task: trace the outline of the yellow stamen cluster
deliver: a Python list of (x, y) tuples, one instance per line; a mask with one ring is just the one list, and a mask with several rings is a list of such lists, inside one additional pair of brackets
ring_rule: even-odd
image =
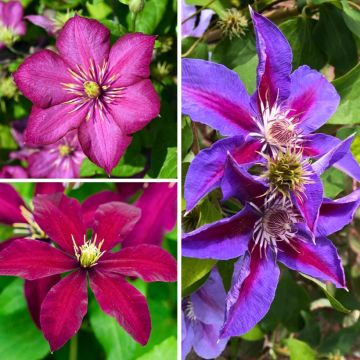
[(27, 209), (23, 206), (20, 206), (20, 209), (21, 213), (27, 222), (28, 223), (14, 223), (13, 225), (16, 234), (29, 235), (31, 239), (47, 239), (48, 237), (40, 227), (34, 220), (33, 214)]
[(59, 148), (59, 152), (61, 157), (65, 157), (69, 155), (73, 152), (73, 150), (70, 146), (66, 145), (60, 145)]
[(246, 17), (238, 10), (234, 8), (227, 10), (222, 17), (218, 22), (218, 25), (223, 35), (227, 37), (231, 40), (236, 37), (240, 38), (241, 36), (245, 35), (245, 32), (248, 26), (248, 21)]
[(84, 243), (82, 246), (78, 247), (73, 236), (72, 237), (73, 244), (75, 255), (81, 266), (85, 268), (89, 268), (97, 264), (97, 262), (100, 258), (106, 251), (101, 252), (101, 248), (103, 244), (104, 240), (100, 241), (100, 243), (96, 246), (97, 239), (97, 235), (96, 233), (92, 241), (86, 239), (86, 235), (84, 235)]
[(91, 98), (96, 98), (100, 96), (101, 92), (100, 86), (95, 82), (93, 81), (85, 81), (83, 84), (86, 95)]
[(19, 38), (19, 36), (12, 31), (12, 30), (7, 27), (3, 26), (0, 25), (0, 43), (2, 43), (6, 45), (6, 46), (10, 46), (16, 42)]

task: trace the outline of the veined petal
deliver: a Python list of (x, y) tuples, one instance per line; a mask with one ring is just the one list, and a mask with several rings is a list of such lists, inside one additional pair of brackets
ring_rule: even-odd
[(95, 213), (99, 206), (111, 202), (116, 202), (124, 200), (123, 196), (117, 192), (105, 190), (98, 193), (92, 195), (85, 200), (82, 205), (83, 221), (86, 228), (92, 228), (93, 226)]
[(177, 278), (177, 267), (175, 259), (166, 251), (155, 245), (150, 245), (145, 244), (126, 248), (114, 253), (109, 253), (104, 259), (100, 259), (97, 269), (108, 272), (117, 273), (124, 276), (136, 277), (148, 282), (160, 281), (167, 282), (174, 282)]
[(194, 335), (192, 323), (189, 319), (185, 319), (183, 312), (182, 313), (182, 331), (181, 354), (182, 360), (185, 360), (187, 355), (191, 350), (193, 345), (194, 339)]
[(258, 141), (251, 139), (245, 142), (242, 136), (234, 136), (217, 141), (209, 148), (203, 150), (195, 157), (191, 163), (186, 176), (184, 190), (184, 195), (188, 211), (192, 210), (196, 204), (203, 197), (215, 188), (220, 187), (221, 180), (223, 177), (227, 159), (227, 154), (230, 153), (234, 158), (238, 164), (249, 164), (257, 161), (260, 157), (257, 152), (261, 146)]
[(105, 114), (103, 119), (97, 112), (95, 118), (83, 122), (80, 126), (78, 136), (83, 151), (93, 162), (104, 169), (109, 174), (118, 163), (121, 157), (131, 142), (132, 138), (124, 133), (119, 127), (109, 113)]
[(258, 99), (265, 105), (267, 101), (271, 107), (275, 102), (282, 102), (288, 98), (290, 91), (290, 76), (292, 65), (292, 50), (287, 40), (276, 25), (266, 18), (259, 14), (251, 10), (251, 16), (253, 21), (256, 38), (256, 44), (259, 61), (257, 69), (257, 89), (252, 98), (252, 101), (258, 104)]
[(160, 114), (160, 100), (158, 95), (149, 79), (145, 79), (124, 88), (121, 92), (121, 96), (109, 106), (109, 110), (112, 116), (115, 121), (125, 134), (132, 134), (142, 129), (153, 119)]
[(223, 200), (227, 200), (231, 197), (236, 197), (244, 204), (247, 202), (252, 202), (258, 205), (260, 205), (265, 201), (263, 196), (268, 189), (268, 187), (261, 182), (257, 180), (251, 175), (235, 161), (234, 157), (229, 153), (227, 156), (226, 166), (225, 169), (224, 176), (221, 182), (221, 187), (223, 195)]
[(272, 252), (268, 249), (266, 256), (260, 256), (258, 249), (255, 249), (250, 256), (248, 252), (238, 260), (235, 264), (232, 284), (226, 300), (226, 314), (224, 324), (220, 334), (220, 338), (225, 338), (231, 336), (240, 336), (252, 329), (267, 313), (275, 296), (275, 293), (279, 279), (280, 271), (277, 265)]
[(135, 204), (141, 211), (141, 218), (136, 224), (133, 230), (128, 234), (123, 243), (123, 247), (133, 246), (143, 244), (161, 245), (165, 231), (169, 231), (173, 229), (176, 223), (177, 215), (177, 187), (176, 183), (151, 183), (145, 186), (142, 194), (136, 202)]
[(116, 41), (110, 50), (109, 61), (109, 70), (111, 75), (119, 76), (116, 82), (116, 86), (127, 86), (135, 83), (150, 76), (150, 65), (156, 37), (139, 33), (132, 33), (130, 34), (126, 34)]
[(250, 98), (238, 75), (233, 71), (226, 68), (225, 66), (202, 60), (192, 59), (182, 59), (182, 112), (191, 117), (193, 121), (200, 122), (209, 126), (219, 131), (223, 135), (246, 135), (250, 132), (256, 130), (255, 122), (252, 119), (253, 112), (250, 106)]
[(115, 246), (123, 241), (123, 240), (133, 228), (135, 224), (139, 221), (141, 214), (141, 210), (136, 207), (135, 206), (120, 202), (111, 202), (99, 206), (94, 215), (94, 224), (93, 229), (95, 234), (97, 234), (98, 241), (104, 240), (102, 250), (110, 250)]
[(58, 182), (45, 182), (47, 183), (41, 182), (37, 182), (35, 185), (35, 195), (42, 194), (50, 194), (60, 192), (60, 193), (64, 192), (64, 186), (62, 183)]
[(102, 310), (107, 314), (115, 318), (118, 322), (134, 339), (142, 345), (147, 343), (150, 335), (151, 325), (150, 315), (145, 297), (136, 289), (124, 280), (122, 276), (116, 274), (104, 273), (95, 270), (89, 273), (90, 281), (90, 286)]
[(0, 252), (0, 274), (3, 275), (17, 276), (29, 280), (34, 280), (70, 271), (78, 267), (77, 261), (45, 242), (36, 240), (21, 239), (17, 239)]
[(86, 231), (82, 221), (81, 206), (79, 202), (76, 199), (70, 198), (61, 193), (54, 193), (56, 194), (38, 195), (33, 199), (34, 207), (34, 218), (44, 232), (56, 243), (63, 249), (70, 254), (74, 255), (74, 249), (73, 238), (76, 243), (79, 246), (83, 245)]
[[(22, 20), (23, 18), (24, 11), (23, 7), (20, 2), (16, 1), (10, 1), (8, 2), (2, 3), (1, 10), (0, 9), (1, 16), (1, 20), (5, 26), (10, 28), (14, 30), (19, 30), (19, 25), (22, 24), (23, 28), (20, 27), (20, 29), (25, 30), (25, 25)], [(18, 35), (22, 35), (26, 32), (25, 31), (17, 32)]]
[(56, 44), (61, 56), (74, 68), (76, 69), (75, 65), (82, 65), (86, 71), (91, 64), (92, 60), (96, 65), (102, 66), (104, 62), (108, 60), (109, 52), (110, 48), (109, 31), (106, 27), (96, 20), (89, 19), (76, 15), (66, 22), (57, 39)]
[(307, 66), (301, 66), (291, 74), (291, 83), (290, 94), (285, 104), (286, 108), (291, 109), (289, 115), (296, 117), (299, 128), (303, 134), (308, 134), (321, 127), (331, 116), (336, 110), (339, 104), (340, 98), (334, 87), (320, 72), (311, 69)]
[(247, 204), (241, 211), (231, 217), (223, 219), (213, 223), (205, 225), (189, 233), (184, 234), (182, 240), (182, 252), (183, 256), (196, 258), (226, 260), (235, 258), (244, 254), (248, 248), (248, 244), (250, 240), (255, 222), (259, 218)]
[(318, 221), (316, 231), (317, 236), (325, 236), (330, 235), (340, 230), (345, 226), (351, 222), (354, 216), (356, 211), (360, 205), (360, 189), (359, 189), (342, 198), (335, 200), (328, 199), (324, 199), (320, 209), (320, 212)]
[(36, 280), (26, 280), (24, 286), (24, 291), (27, 304), (29, 311), (34, 322), (39, 329), (41, 329), (40, 320), (40, 311), (42, 303), (50, 289), (61, 280), (60, 275), (54, 275)]
[(25, 141), (27, 145), (34, 146), (51, 144), (56, 142), (67, 134), (71, 130), (79, 127), (84, 120), (88, 111), (88, 105), (86, 104), (76, 110), (76, 106), (69, 104), (62, 103), (46, 109), (43, 109), (33, 106), (32, 110), (30, 114), (27, 127), (25, 133)]
[(313, 170), (320, 175), (327, 169), (337, 163), (347, 155), (350, 153), (350, 147), (352, 142), (355, 136), (353, 135), (347, 138), (339, 143), (339, 144), (323, 155), (314, 163), (312, 165)]
[(10, 225), (14, 223), (26, 223), (26, 221), (21, 213), (20, 207), (25, 205), (22, 199), (14, 188), (9, 184), (2, 183), (0, 186), (0, 223)]
[[(226, 294), (223, 283), (216, 266), (211, 272), (209, 277), (206, 281), (204, 285), (200, 287), (197, 291), (190, 295), (190, 299), (196, 319), (206, 324), (211, 325), (217, 324), (218, 325), (222, 325), (224, 321)], [(220, 328), (219, 326), (217, 335), (218, 337)]]
[[(21, 91), (36, 107), (43, 108), (47, 108), (67, 101), (73, 98), (74, 96), (66, 91), (63, 84), (72, 83), (73, 80), (68, 71), (68, 66), (62, 58), (51, 50), (42, 50), (30, 56), (22, 63), (14, 74), (14, 80)], [(59, 119), (63, 119), (61, 116)]]
[(224, 350), (229, 339), (227, 338), (223, 339), (219, 339), (221, 325), (217, 324), (206, 324), (198, 321), (193, 324), (194, 338), (193, 345), (195, 353), (199, 356), (204, 359), (213, 359), (218, 357)]
[(80, 328), (83, 319), (87, 311), (88, 300), (86, 274), (85, 271), (79, 270), (67, 276), (51, 288), (44, 300), (41, 309), (40, 319), (42, 332), (49, 343), (52, 352), (62, 347)]
[(325, 237), (316, 237), (316, 244), (310, 241), (292, 239), (291, 247), (284, 242), (279, 243), (278, 260), (291, 269), (298, 271), (326, 282), (328, 281), (332, 283), (337, 287), (342, 288), (346, 287), (344, 272), (340, 258), (335, 247), (330, 240)]

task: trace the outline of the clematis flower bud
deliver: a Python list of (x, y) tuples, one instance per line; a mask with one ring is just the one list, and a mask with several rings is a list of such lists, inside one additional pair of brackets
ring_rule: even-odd
[(135, 14), (139, 13), (143, 10), (144, 6), (144, 0), (129, 0), (129, 8), (131, 12)]

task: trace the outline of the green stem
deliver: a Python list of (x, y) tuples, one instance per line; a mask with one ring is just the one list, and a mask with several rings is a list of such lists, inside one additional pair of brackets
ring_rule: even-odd
[(131, 30), (132, 32), (136, 32), (136, 25), (137, 13), (133, 13), (132, 15), (132, 19)]
[(69, 356), (69, 360), (77, 360), (77, 356), (78, 342), (77, 334), (75, 334), (71, 339), (70, 343)]

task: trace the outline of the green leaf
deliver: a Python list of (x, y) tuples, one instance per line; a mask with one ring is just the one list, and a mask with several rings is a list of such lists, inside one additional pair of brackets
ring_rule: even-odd
[(92, 177), (96, 175), (105, 175), (105, 173), (103, 169), (98, 167), (87, 158), (82, 162), (82, 164), (80, 170), (80, 176), (85, 178), (88, 177)]
[(210, 3), (210, 1), (208, 0), (186, 0), (186, 3), (190, 5), (195, 5), (209, 8), (213, 10), (221, 17), (226, 9), (231, 7), (231, 4), (229, 0), (216, 0)]
[(342, 12), (334, 6), (328, 5), (320, 6), (320, 18), (315, 30), (315, 39), (317, 44), (328, 57), (328, 62), (335, 67), (336, 73), (338, 75), (343, 75), (357, 64), (357, 47), (353, 36), (351, 32), (347, 27), (342, 16)]
[(150, 360), (169, 359), (169, 360), (178, 358), (177, 357), (177, 341), (175, 337), (169, 337), (160, 344), (155, 346), (152, 350), (142, 356), (137, 358), (137, 360)]
[(314, 29), (317, 21), (313, 19), (305, 17), (299, 17), (297, 18), (288, 20), (280, 24), (279, 28), (284, 34), (288, 40), (293, 50), (293, 70), (305, 64), (315, 69), (321, 69), (326, 63), (326, 57), (318, 47), (314, 40)]
[(26, 305), (24, 297), (24, 282), (22, 279), (16, 278), (1, 292), (0, 297), (0, 315), (10, 315), (18, 311), (26, 308)]
[(107, 356), (107, 360), (118, 360), (116, 359), (130, 360), (134, 358), (134, 353), (137, 345), (128, 333), (119, 325), (115, 319), (102, 312), (96, 301), (91, 301), (89, 309), (89, 313), (90, 323), (97, 339), (103, 347)]
[(10, 150), (17, 149), (18, 145), (17, 144), (13, 138), (11, 134), (10, 127), (7, 125), (0, 124), (0, 148)]
[(249, 60), (245, 63), (239, 65), (233, 69), (239, 75), (241, 80), (245, 86), (247, 90), (248, 93), (251, 94), (256, 90), (256, 70), (258, 63), (258, 57), (255, 55)]
[(42, 334), (33, 323), (27, 310), (25, 310), (6, 316), (0, 316), (0, 350), (1, 358), (8, 360), (36, 360), (41, 359), (50, 351), (49, 346)]
[(341, 98), (340, 104), (336, 112), (330, 119), (327, 124), (349, 124), (360, 123), (359, 115), (360, 113), (360, 103), (359, 99), (360, 95), (360, 63), (350, 71), (341, 77), (333, 81), (333, 85), (334, 85)]
[(286, 340), (286, 344), (289, 350), (290, 354), (290, 360), (316, 360), (317, 356), (317, 355), (316, 351), (311, 348), (308, 344), (302, 341), (292, 338)]
[(123, 25), (116, 21), (105, 19), (100, 22), (107, 27), (112, 35), (117, 37), (121, 37), (122, 36), (128, 32), (127, 30)]
[(318, 285), (324, 293), (329, 301), (332, 307), (338, 311), (347, 314), (349, 314), (351, 311), (341, 304), (330, 292), (330, 288), (324, 283), (314, 278), (309, 276), (302, 273), (300, 273), (302, 276)]
[(196, 283), (210, 273), (211, 269), (213, 268), (217, 261), (210, 259), (198, 259), (183, 257), (182, 260), (182, 291), (185, 293), (192, 285)]
[(258, 341), (264, 338), (264, 334), (259, 325), (257, 325), (254, 327), (249, 331), (240, 337), (243, 339), (247, 341)]
[(98, 20), (105, 19), (108, 15), (112, 13), (112, 7), (111, 7), (104, 1), (94, 1), (91, 4), (88, 0), (88, 2), (86, 2), (86, 7), (89, 12), (90, 16)]
[(343, 14), (344, 20), (349, 29), (357, 36), (360, 37), (360, 11), (356, 10), (350, 6), (347, 0), (341, 0), (341, 3), (343, 7)]
[[(198, 41), (198, 39), (191, 37), (187, 37), (182, 40), (182, 54), (186, 54), (193, 45), (195, 46), (187, 56), (193, 58), (208, 60), (209, 56), (209, 52), (208, 45), (202, 41)], [(197, 42), (196, 46), (194, 43)]]
[(347, 177), (344, 173), (335, 168), (331, 168), (327, 170), (321, 175), (321, 178), (323, 183), (325, 196), (331, 198), (336, 198), (343, 190), (344, 192), (344, 184), (346, 184)]
[(158, 178), (174, 179), (177, 177), (177, 148), (173, 147), (175, 148), (168, 148), (167, 150), (167, 154), (163, 165), (158, 176)]
[(183, 117), (182, 122), (182, 133), (181, 131), (182, 137), (182, 157), (183, 159), (190, 149), (193, 143), (193, 137), (192, 126), (191, 121), (189, 117)]

